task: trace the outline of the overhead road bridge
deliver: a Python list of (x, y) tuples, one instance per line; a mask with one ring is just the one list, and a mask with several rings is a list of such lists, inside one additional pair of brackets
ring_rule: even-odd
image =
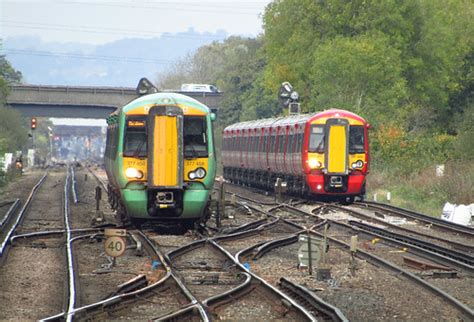
[[(28, 117), (47, 117), (70, 118), (92, 118), (96, 119), (105, 118), (118, 108), (126, 104), (137, 97), (135, 88), (107, 87), (50, 86), (38, 85), (14, 85), (10, 87), (10, 93), (7, 99), (7, 105), (18, 110), (24, 115)], [(222, 93), (186, 92), (176, 91), (192, 97), (206, 105), (215, 112), (217, 112)]]

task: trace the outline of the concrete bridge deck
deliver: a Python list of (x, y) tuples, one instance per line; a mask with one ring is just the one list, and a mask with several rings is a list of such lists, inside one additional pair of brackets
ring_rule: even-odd
[[(19, 110), (23, 114), (28, 117), (88, 118), (104, 118), (111, 113), (117, 108), (126, 104), (138, 96), (133, 88), (102, 87), (54, 86), (32, 85), (13, 85), (10, 89), (10, 94), (7, 98), (7, 104), (12, 107)], [(206, 105), (214, 111), (217, 111), (220, 101), (222, 93), (185, 92), (177, 91), (178, 92), (192, 97)]]

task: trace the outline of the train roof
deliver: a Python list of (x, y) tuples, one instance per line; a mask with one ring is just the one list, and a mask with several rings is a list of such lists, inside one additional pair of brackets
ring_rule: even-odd
[(315, 114), (310, 118), (310, 122), (316, 119), (325, 118), (332, 118), (345, 117), (354, 119), (363, 123), (366, 124), (366, 120), (360, 116), (352, 112), (346, 110), (338, 109), (329, 109)]
[(261, 128), (285, 126), (304, 123), (311, 122), (317, 119), (324, 118), (347, 117), (352, 118), (361, 122), (365, 124), (366, 122), (363, 118), (356, 114), (352, 112), (346, 110), (336, 109), (330, 109), (324, 111), (312, 113), (313, 114), (304, 114), (292, 115), (284, 117), (263, 119), (243, 122), (237, 123), (227, 126), (224, 130), (224, 132), (236, 130), (245, 130), (251, 128)]
[(142, 106), (165, 105), (182, 105), (191, 107), (196, 108), (208, 114), (210, 113), (210, 109), (205, 105), (197, 100), (191, 97), (182, 94), (171, 92), (160, 92), (141, 96), (133, 100), (121, 108), (121, 112), (125, 113), (138, 107)]

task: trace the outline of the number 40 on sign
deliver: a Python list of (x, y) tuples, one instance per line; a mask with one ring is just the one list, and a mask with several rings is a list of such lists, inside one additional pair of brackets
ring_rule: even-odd
[(126, 247), (126, 240), (125, 242), (126, 230), (124, 229), (105, 229), (104, 233), (107, 238), (105, 242), (105, 250), (106, 254), (112, 257), (117, 257), (123, 255), (125, 251)]

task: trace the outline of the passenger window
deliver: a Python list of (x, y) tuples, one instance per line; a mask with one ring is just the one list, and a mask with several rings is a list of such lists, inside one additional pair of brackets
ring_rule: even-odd
[(282, 153), (284, 152), (285, 138), (284, 134), (281, 134), (279, 140), (280, 141), (279, 144), (279, 152)]

